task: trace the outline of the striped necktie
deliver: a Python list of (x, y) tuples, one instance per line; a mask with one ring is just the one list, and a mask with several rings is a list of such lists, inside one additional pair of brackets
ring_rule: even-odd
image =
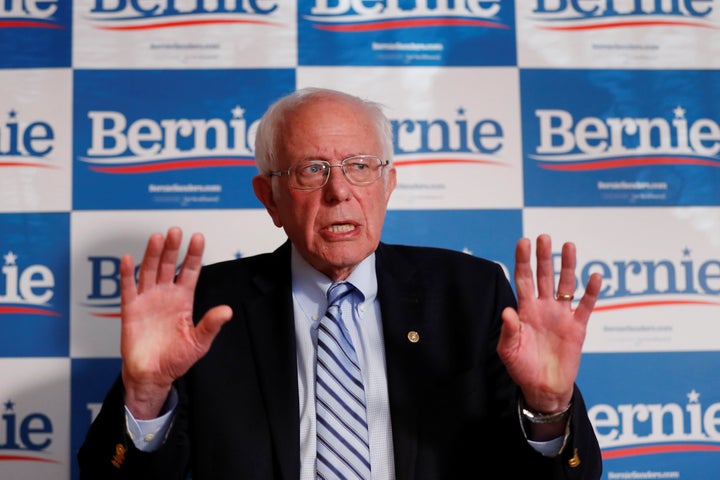
[(368, 433), (364, 388), (357, 356), (348, 331), (342, 319), (341, 302), (346, 301), (346, 321), (351, 321), (352, 296), (356, 290), (352, 284), (343, 282), (333, 284), (328, 290), (328, 308), (318, 327), (316, 382), (317, 478), (324, 480), (370, 479), (370, 471)]

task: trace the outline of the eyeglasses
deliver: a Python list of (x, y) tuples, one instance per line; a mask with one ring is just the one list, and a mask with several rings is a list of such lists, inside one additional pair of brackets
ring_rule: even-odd
[(321, 188), (326, 185), (330, 175), (331, 168), (336, 167), (340, 168), (348, 181), (354, 185), (368, 185), (379, 179), (382, 175), (382, 168), (390, 164), (389, 160), (382, 160), (378, 157), (373, 155), (356, 155), (344, 159), (338, 164), (332, 164), (328, 161), (311, 159), (299, 161), (286, 170), (269, 172), (267, 175), (280, 177), (284, 175), (288, 175), (288, 183), (291, 188), (303, 190), (311, 190)]

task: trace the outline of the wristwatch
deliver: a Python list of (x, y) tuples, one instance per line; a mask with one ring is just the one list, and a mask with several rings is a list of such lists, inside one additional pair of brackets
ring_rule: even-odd
[(526, 406), (524, 400), (520, 398), (521, 413), (524, 419), (533, 424), (545, 424), (556, 423), (566, 419), (570, 413), (573, 405), (572, 400), (566, 408), (559, 412), (551, 414), (545, 414), (532, 410)]

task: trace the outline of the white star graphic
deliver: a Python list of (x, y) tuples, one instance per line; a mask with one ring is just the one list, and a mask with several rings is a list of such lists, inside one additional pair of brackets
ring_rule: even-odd
[(10, 266), (15, 265), (16, 263), (17, 256), (11, 251), (9, 251), (4, 257), (5, 261), (5, 265)]
[(686, 111), (682, 106), (678, 105), (673, 111), (676, 119), (681, 119), (685, 118), (685, 115)]
[(232, 109), (232, 114), (235, 119), (243, 118), (245, 110), (239, 106), (236, 106), (236, 107)]
[(692, 389), (687, 395), (689, 403), (698, 403), (699, 401), (700, 394), (694, 389)]

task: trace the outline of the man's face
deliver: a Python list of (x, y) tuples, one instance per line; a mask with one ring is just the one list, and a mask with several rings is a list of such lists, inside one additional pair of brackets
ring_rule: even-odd
[[(380, 179), (371, 184), (358, 186), (348, 182), (340, 168), (332, 168), (326, 186), (313, 190), (299, 190), (288, 187), (288, 176), (278, 177), (258, 176), (252, 181), (255, 191), (278, 227), (283, 227), (290, 239), (301, 254), (312, 266), (334, 280), (345, 279), (354, 267), (374, 251), (379, 243), (389, 198), (396, 184), (396, 173), (393, 167), (387, 166)], [(333, 98), (325, 98), (300, 106), (286, 119), (285, 128), (277, 158), (278, 164), (272, 167), (276, 170), (286, 170), (299, 160), (310, 159), (326, 160), (335, 165), (348, 157), (361, 154), (376, 155), (383, 159), (383, 150), (375, 125), (364, 109), (350, 102)]]

